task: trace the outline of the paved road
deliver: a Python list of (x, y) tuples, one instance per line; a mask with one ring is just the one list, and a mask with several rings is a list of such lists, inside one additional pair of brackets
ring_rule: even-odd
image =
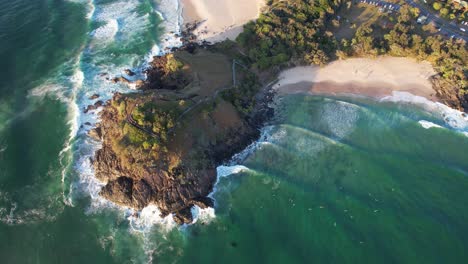
[(448, 37), (453, 37), (461, 39), (468, 41), (468, 34), (460, 29), (460, 27), (465, 28), (468, 32), (468, 28), (464, 26), (455, 24), (456, 23), (451, 23), (440, 17), (439, 15), (435, 14), (433, 10), (431, 10), (422, 4), (414, 0), (405, 0), (410, 6), (416, 7), (420, 10), (420, 14), (428, 17), (428, 21), (432, 21), (436, 23), (440, 28), (440, 32), (444, 35)]
[[(432, 10), (429, 10), (424, 4), (420, 3), (415, 0), (405, 0), (409, 5), (413, 7), (417, 7), (420, 11), (420, 15), (428, 17), (427, 23), (430, 21), (435, 23), (440, 29), (439, 33), (447, 37), (452, 37), (464, 40), (468, 42), (468, 27), (466, 26), (458, 25), (453, 22), (451, 23), (446, 20), (442, 18)], [(394, 11), (399, 11), (401, 6), (397, 4), (390, 3), (385, 1), (377, 0), (359, 0), (359, 2), (365, 3), (378, 6), (384, 9)], [(465, 28), (467, 32), (463, 32), (459, 27)]]

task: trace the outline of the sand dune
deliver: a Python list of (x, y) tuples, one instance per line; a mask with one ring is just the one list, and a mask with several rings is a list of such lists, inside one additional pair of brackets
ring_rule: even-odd
[(259, 16), (261, 8), (265, 5), (265, 0), (183, 0), (184, 9), (183, 14), (184, 18), (184, 22), (204, 21), (195, 32), (200, 40), (206, 40), (212, 42), (216, 42), (228, 39), (235, 39), (242, 31), (243, 25), (248, 22), (255, 19)]
[(273, 87), (281, 93), (288, 93), (307, 92), (315, 94), (357, 94), (379, 98), (392, 94), (393, 91), (404, 91), (436, 101), (435, 92), (429, 79), (432, 76), (436, 73), (429, 62), (418, 62), (414, 59), (390, 57), (380, 57), (375, 59), (363, 58), (355, 58), (333, 62), (324, 67), (310, 66), (293, 68), (285, 71), (280, 74), (278, 83)]

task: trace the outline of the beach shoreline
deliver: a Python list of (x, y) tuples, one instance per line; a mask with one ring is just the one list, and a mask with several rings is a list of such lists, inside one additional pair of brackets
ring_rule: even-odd
[(184, 24), (197, 22), (200, 23), (193, 33), (196, 35), (199, 41), (206, 41), (214, 43), (223, 41), (228, 39), (233, 40), (243, 31), (243, 26), (250, 21), (257, 19), (261, 13), (261, 9), (266, 5), (266, 1), (262, 0), (181, 0), (183, 9), (182, 13)]
[(297, 67), (286, 70), (280, 73), (277, 83), (272, 88), (281, 94), (307, 93), (317, 95), (329, 95), (333, 96), (342, 95), (355, 95), (368, 97), (376, 99), (381, 99), (387, 96), (391, 96), (393, 92), (407, 92), (413, 95), (423, 97), (434, 102), (440, 102), (437, 96), (430, 79), (436, 73), (430, 64), (426, 62), (418, 62), (414, 59), (390, 57), (379, 57), (374, 59), (364, 58), (355, 58), (333, 62), (323, 67), (313, 66)]

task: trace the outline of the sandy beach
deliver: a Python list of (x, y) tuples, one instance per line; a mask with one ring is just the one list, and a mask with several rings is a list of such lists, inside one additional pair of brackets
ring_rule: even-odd
[(243, 25), (252, 20), (258, 18), (261, 9), (265, 4), (265, 0), (182, 0), (184, 23), (199, 21), (203, 21), (194, 33), (198, 36), (199, 40), (204, 40), (212, 42), (222, 41), (226, 39), (234, 40), (243, 30)]
[(386, 96), (391, 95), (393, 91), (403, 91), (408, 92), (414, 95), (425, 97), (433, 101), (437, 101), (434, 90), (429, 78), (437, 73), (428, 62), (418, 62), (414, 59), (390, 57), (380, 57), (375, 59), (363, 58), (355, 58), (333, 62), (323, 67), (314, 66), (298, 67), (287, 70), (280, 74), (278, 83), (273, 87), (281, 93), (297, 93), (306, 92), (314, 94), (341, 95), (339, 94), (354, 94), (372, 97), (379, 99)]

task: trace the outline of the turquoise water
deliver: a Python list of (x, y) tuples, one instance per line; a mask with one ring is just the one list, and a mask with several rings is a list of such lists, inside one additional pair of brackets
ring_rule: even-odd
[[(131, 212), (117, 208), (96, 196), (101, 185), (93, 179), (89, 159), (98, 145), (86, 137), (87, 126), (80, 127), (86, 122), (96, 123), (96, 114), (79, 114), (84, 106), (94, 102), (87, 98), (97, 92), (105, 100), (115, 91), (129, 91), (124, 87), (109, 84), (104, 77), (119, 74), (125, 68), (142, 68), (148, 56), (156, 53), (158, 40), (166, 41), (161, 26), (173, 27), (177, 24), (171, 20), (177, 13), (166, 12), (162, 18), (155, 10), (176, 9), (173, 1), (80, 1), (17, 0), (0, 2), (0, 62), (2, 66), (0, 82), (0, 255), (3, 263), (282, 263), (318, 262), (323, 263), (462, 263), (468, 258), (468, 192), (468, 138), (462, 132), (468, 122), (461, 117), (456, 124), (452, 113), (441, 114), (441, 107), (418, 106), (353, 98), (328, 98), (299, 95), (287, 96), (280, 101), (274, 120), (263, 131), (263, 136), (246, 160), (242, 161), (241, 173), (220, 178), (213, 196), (216, 200), (216, 217), (200, 218), (195, 225), (178, 228), (152, 214), (141, 219), (127, 219)], [(441, 126), (425, 129), (421, 124), (422, 119)]]
[(466, 153), (468, 137), (444, 128), (423, 129), (418, 120), (438, 120), (417, 108), (390, 104), (379, 104), (363, 100), (341, 100), (298, 95), (285, 98), (280, 105), (276, 120), (257, 150), (243, 163), (249, 170), (220, 180), (217, 194), (217, 219), (207, 226), (196, 226), (188, 231), (182, 262), (209, 263), (222, 259), (228, 263), (307, 263), (311, 262), (326, 263), (461, 263), (467, 259), (468, 209), (466, 204), (468, 183), (468, 160)]

